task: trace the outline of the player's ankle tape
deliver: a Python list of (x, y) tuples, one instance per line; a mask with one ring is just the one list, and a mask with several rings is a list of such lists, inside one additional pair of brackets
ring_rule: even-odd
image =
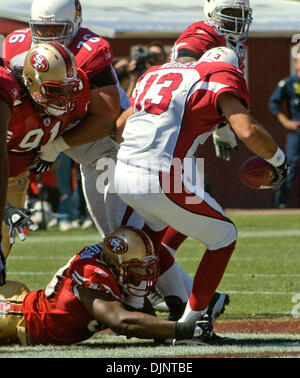
[(175, 325), (175, 338), (178, 340), (188, 339), (192, 339), (192, 338), (194, 334), (195, 323), (193, 322), (176, 322)]

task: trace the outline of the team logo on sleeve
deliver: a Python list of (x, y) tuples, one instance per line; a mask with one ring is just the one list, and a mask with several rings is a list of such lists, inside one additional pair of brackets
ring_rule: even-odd
[(106, 244), (107, 248), (113, 252), (120, 254), (122, 254), (126, 253), (128, 249), (128, 245), (127, 244), (123, 239), (117, 237), (113, 237), (113, 236), (109, 238), (108, 238), (106, 242)]
[(30, 62), (31, 64), (37, 71), (42, 72), (46, 72), (49, 68), (49, 64), (46, 58), (42, 55), (36, 52), (34, 52), (30, 57)]

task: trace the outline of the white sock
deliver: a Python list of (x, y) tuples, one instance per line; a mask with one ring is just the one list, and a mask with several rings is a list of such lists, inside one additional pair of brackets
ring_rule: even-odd
[(207, 310), (207, 308), (203, 310), (199, 311), (192, 310), (188, 302), (185, 309), (184, 313), (182, 316), (178, 321), (179, 322), (183, 322), (195, 317), (196, 318), (200, 316), (205, 314)]

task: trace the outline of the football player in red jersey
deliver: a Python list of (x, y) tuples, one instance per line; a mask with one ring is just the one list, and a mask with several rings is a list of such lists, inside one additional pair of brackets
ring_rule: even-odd
[(90, 80), (91, 90), (91, 97), (94, 101), (93, 113), (88, 115), (79, 129), (68, 135), (65, 141), (69, 146), (81, 144), (101, 137), (101, 133), (105, 131), (109, 133), (120, 110), (119, 94), (116, 85), (115, 78), (111, 70), (113, 55), (109, 43), (88, 29), (80, 27), (82, 21), (81, 6), (78, 0), (34, 0), (31, 7), (30, 28), (18, 30), (8, 35), (3, 44), (3, 59), (7, 67), (22, 66), (24, 59), (24, 55), (34, 43), (50, 41), (55, 41), (65, 44), (70, 50), (74, 54), (78, 68), (82, 69)]
[(181, 340), (189, 340), (195, 344), (201, 343), (211, 328), (210, 320), (206, 318), (201, 321), (194, 320), (181, 323), (164, 320), (149, 314), (136, 311), (130, 311), (126, 300), (129, 292), (131, 296), (144, 297), (155, 284), (158, 273), (158, 259), (154, 251), (150, 238), (142, 231), (127, 227), (120, 227), (104, 239), (103, 243), (85, 247), (58, 270), (49, 284), (44, 290), (30, 291), (25, 285), (18, 282), (9, 281), (0, 288), (0, 343), (20, 343), (24, 345), (48, 344), (59, 345), (65, 345), (77, 343), (87, 339), (97, 332), (108, 328), (120, 335), (148, 339), (162, 339), (169, 338)]
[(85, 72), (89, 79), (91, 88), (91, 99), (96, 106), (92, 106), (93, 114), (88, 113), (86, 118), (66, 135), (57, 138), (51, 143), (41, 149), (41, 159), (52, 163), (59, 153), (63, 151), (77, 163), (80, 164), (82, 178), (83, 190), (90, 214), (98, 230), (103, 237), (121, 223), (115, 220), (116, 216), (120, 211), (121, 202), (117, 195), (109, 190), (109, 181), (104, 190), (107, 194), (106, 205), (104, 201), (104, 194), (99, 192), (96, 187), (96, 182), (102, 170), (96, 166), (98, 160), (102, 157), (116, 159), (117, 147), (113, 139), (109, 136), (104, 136), (110, 133), (121, 108), (125, 109), (130, 106), (128, 99), (119, 86), (111, 66), (113, 55), (110, 45), (105, 39), (89, 30), (80, 26), (82, 21), (80, 4), (78, 0), (33, 0), (31, 8), (30, 28), (15, 31), (6, 37), (3, 47), (3, 57), (7, 66), (22, 66), (24, 61), (24, 52), (28, 50), (32, 44), (40, 41), (57, 40), (67, 45), (74, 55), (78, 66)]
[(61, 44), (51, 42), (36, 45), (26, 54), (24, 72), (20, 79), (21, 90), (16, 91), (18, 96), (15, 100), (8, 127), (7, 147), (9, 162), (9, 177), (7, 197), (8, 203), (5, 209), (4, 216), (5, 223), (2, 228), (3, 238), (3, 251), (6, 259), (14, 241), (14, 236), (17, 231), (22, 238), (22, 226), (26, 226), (29, 221), (24, 207), (29, 181), (29, 168), (33, 169), (39, 173), (45, 169), (45, 163), (39, 161), (39, 148), (49, 143), (63, 132), (75, 121), (84, 117), (90, 105), (90, 96), (89, 81), (83, 71), (77, 69), (76, 62), (72, 53)]
[(226, 120), (230, 122), (236, 134), (249, 150), (263, 158), (275, 167), (277, 173), (276, 180), (271, 187), (275, 189), (284, 181), (288, 172), (285, 155), (268, 132), (249, 116), (248, 109), (249, 94), (243, 73), (239, 69), (239, 60), (234, 51), (225, 47), (217, 47), (205, 53), (199, 61), (187, 63), (177, 61), (150, 69), (140, 78), (133, 93), (131, 115), (128, 119), (123, 134), (123, 141), (120, 146), (115, 174), (115, 183), (116, 189), (122, 199), (146, 220), (145, 230), (153, 241), (160, 260), (160, 268), (164, 269), (164, 257), (160, 248), (161, 238), (169, 224), (183, 234), (202, 242), (206, 248), (195, 275), (192, 291), (184, 313), (179, 322), (207, 314), (209, 304), (222, 278), (235, 246), (237, 235), (235, 226), (224, 213), (220, 205), (205, 191), (201, 182), (195, 185), (193, 177), (197, 172), (195, 166), (186, 164), (193, 163), (193, 155), (199, 145), (204, 143), (219, 123)]
[[(2, 224), (3, 216), (6, 200), (8, 181), (8, 159), (6, 146), (6, 142), (8, 135), (8, 126), (14, 102), (17, 97), (19, 90), (19, 86), (13, 75), (7, 71), (7, 70), (0, 66), (0, 112), (1, 116), (0, 123), (0, 170), (1, 174), (0, 187), (0, 224)], [(5, 284), (5, 275), (6, 271), (5, 260), (2, 250), (2, 233), (0, 230), (0, 285)]]

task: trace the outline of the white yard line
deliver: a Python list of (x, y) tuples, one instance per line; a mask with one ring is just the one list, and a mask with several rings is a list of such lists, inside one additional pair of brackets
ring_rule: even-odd
[[(27, 235), (26, 241), (23, 243), (62, 243), (72, 241), (80, 241), (84, 244), (87, 244), (88, 242), (92, 242), (96, 243), (101, 241), (101, 237), (97, 234), (94, 234), (83, 237), (82, 235), (72, 235), (50, 236), (44, 236), (32, 235)], [(300, 236), (300, 229), (293, 229), (289, 230), (272, 230), (238, 231), (238, 238), (277, 238), (293, 236)], [(18, 241), (16, 242), (19, 244), (22, 242)]]

